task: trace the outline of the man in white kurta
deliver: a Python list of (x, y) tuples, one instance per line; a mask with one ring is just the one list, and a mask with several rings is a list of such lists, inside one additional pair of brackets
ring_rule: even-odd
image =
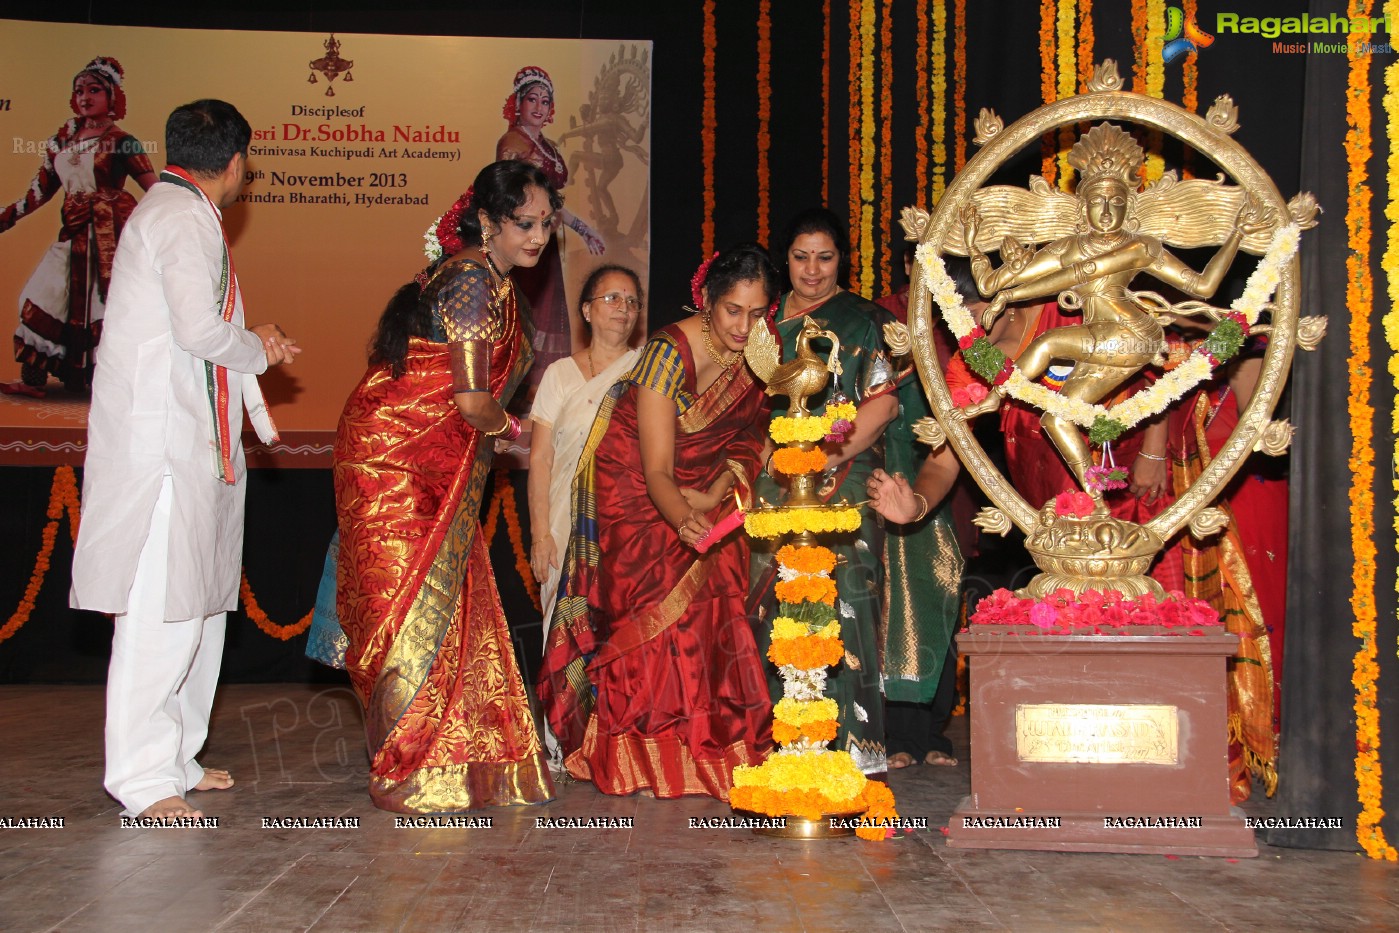
[[(166, 129), (170, 165), (132, 213), (115, 257), (89, 417), (80, 531), (75, 550), (71, 604), (76, 608), (115, 614), (115, 629), (108, 684), (106, 788), (130, 814), (164, 818), (200, 815), (184, 798), (188, 791), (232, 784), (223, 772), (206, 774), (194, 757), (204, 743), (222, 654), (226, 611), (236, 607), (241, 566), (246, 466), (239, 438), (245, 397), (251, 391), (260, 432), (271, 433), (253, 375), (297, 352), (274, 324), (247, 329), (219, 212), (232, 203), (241, 187), (248, 140), (247, 122), (228, 103), (200, 101), (175, 110)], [(212, 142), (198, 134), (213, 131), (206, 124), (223, 128)], [(181, 142), (187, 151), (193, 139), (194, 155), (181, 162)]]

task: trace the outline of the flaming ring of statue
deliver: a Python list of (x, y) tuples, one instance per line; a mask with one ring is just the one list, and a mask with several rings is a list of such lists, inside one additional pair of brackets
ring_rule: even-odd
[[(982, 149), (953, 180), (931, 217), (915, 208), (904, 211), (907, 234), (935, 254), (971, 255), (977, 286), (991, 302), (985, 324), (1009, 302), (1059, 296), (1066, 307), (1083, 312), (1083, 323), (1067, 328), (1080, 350), (1064, 390), (1095, 404), (1159, 356), (1163, 347), (1159, 296), (1129, 290), (1132, 281), (1150, 276), (1194, 297), (1208, 298), (1219, 285), (1238, 251), (1262, 256), (1281, 226), (1312, 227), (1317, 208), (1308, 194), (1286, 202), (1267, 174), (1210, 113), (1209, 121), (1168, 102), (1125, 91), (1094, 90), (1042, 106), (1003, 130), (993, 114), (977, 122)], [(1212, 502), (1263, 436), (1282, 390), (1297, 341), (1298, 262), (1294, 255), (1279, 264), (1269, 323), (1254, 329), (1270, 333), (1258, 386), (1227, 443), (1195, 483), (1168, 508), (1142, 527), (1110, 520), (1100, 506), (1095, 524), (1067, 534), (1048, 504), (1029, 504), (997, 471), (971, 433), (964, 413), (955, 406), (938, 364), (931, 335), (933, 297), (925, 270), (915, 263), (910, 320), (912, 350), (934, 414), (961, 459), (998, 508), (1028, 535), (1045, 577), (1029, 587), (1038, 596), (1062, 584), (1079, 590), (1096, 584), (1079, 576), (1095, 577), (1110, 586), (1120, 571), (1135, 581), (1123, 591), (1160, 591), (1142, 575), (1152, 553)], [(1113, 123), (1097, 123), (1068, 155), (1080, 179), (1074, 195), (1032, 177), (1029, 188), (983, 186), (1002, 164), (1053, 130), (1087, 121), (1117, 121), (1164, 131), (1210, 159), (1230, 178), (1177, 180), (1172, 172), (1138, 192), (1137, 171), (1145, 154)], [(1078, 427), (1047, 415), (1046, 432), (1081, 483), (1089, 452)], [(1019, 360), (1027, 378), (1037, 379), (1052, 358), (1063, 362), (1068, 332), (1048, 341), (1054, 330), (1033, 342)], [(1215, 258), (1198, 273), (1171, 254), (1170, 248), (1218, 247)], [(1222, 320), (1222, 310), (1193, 300), (1174, 307)], [(1119, 570), (1099, 566), (1103, 557), (1117, 558)], [(994, 266), (987, 252), (999, 252), (1000, 266)]]

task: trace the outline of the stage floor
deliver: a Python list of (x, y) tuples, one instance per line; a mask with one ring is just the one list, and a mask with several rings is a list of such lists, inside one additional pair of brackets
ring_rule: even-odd
[[(952, 721), (963, 764), (955, 768), (914, 767), (893, 775), (901, 815), (928, 818), (929, 829), (877, 844), (846, 840), (810, 842), (763, 839), (743, 830), (689, 829), (689, 819), (726, 816), (718, 801), (604, 797), (587, 784), (565, 785), (550, 806), (480, 811), (494, 821), (491, 829), (394, 828), (394, 816), (372, 808), (364, 788), (366, 768), (359, 713), (349, 690), (295, 685), (236, 685), (222, 688), (205, 762), (234, 770), (237, 789), (194, 795), (207, 814), (221, 819), (217, 830), (120, 829), (117, 807), (101, 790), (103, 696), (101, 687), (0, 686), (0, 818), (63, 817), (64, 829), (0, 829), (0, 928), (11, 931), (314, 930), (754, 930), (1113, 929), (1399, 929), (1399, 865), (1370, 861), (1356, 854), (1268, 848), (1250, 860), (946, 849), (940, 829), (969, 787), (965, 716)], [(542, 817), (632, 817), (633, 829), (536, 829), (535, 818)], [(358, 817), (358, 829), (263, 829), (262, 818)], [(1246, 807), (1255, 816), (1269, 814), (1265, 801)]]

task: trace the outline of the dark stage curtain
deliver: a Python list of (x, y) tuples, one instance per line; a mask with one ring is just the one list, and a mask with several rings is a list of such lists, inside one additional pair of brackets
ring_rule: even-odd
[[(1299, 352), (1293, 367), (1292, 418), (1299, 431), (1292, 452), (1288, 610), (1282, 684), (1282, 730), (1277, 801), (1279, 815), (1297, 818), (1344, 818), (1343, 829), (1272, 829), (1265, 834), (1270, 845), (1306, 848), (1357, 849), (1356, 741), (1355, 692), (1351, 680), (1357, 641), (1352, 634), (1352, 572), (1357, 558), (1351, 546), (1350, 503), (1346, 494), (1353, 481), (1347, 455), (1353, 444), (1347, 413), (1350, 315), (1346, 306), (1348, 241), (1345, 219), (1348, 194), (1345, 150), (1348, 59), (1343, 55), (1309, 55), (1303, 104), (1301, 187), (1314, 193), (1326, 211), (1321, 225), (1302, 240), (1302, 313), (1328, 316), (1328, 336), (1314, 353)], [(1399, 671), (1394, 655), (1394, 537), (1387, 517), (1393, 497), (1388, 471), (1394, 442), (1386, 430), (1376, 432), (1376, 498), (1377, 592), (1382, 728), (1399, 714), (1393, 682)], [(1385, 373), (1385, 345), (1379, 319), (1384, 312), (1383, 276), (1378, 263), (1386, 227), (1382, 217), (1384, 185), (1377, 185), (1370, 218), (1380, 236), (1371, 244), (1377, 296), (1368, 324), (1377, 422), (1384, 421), (1392, 403), (1392, 383)], [(1383, 766), (1391, 785), (1399, 776), (1391, 741)], [(1383, 112), (1374, 106), (1376, 143), (1383, 148)], [(1372, 159), (1370, 177), (1383, 179), (1383, 151)], [(1391, 815), (1383, 824), (1392, 846), (1399, 824)], [(1314, 0), (1311, 13), (1328, 16), (1334, 6)], [(1381, 59), (1371, 67), (1372, 82), (1382, 89)]]

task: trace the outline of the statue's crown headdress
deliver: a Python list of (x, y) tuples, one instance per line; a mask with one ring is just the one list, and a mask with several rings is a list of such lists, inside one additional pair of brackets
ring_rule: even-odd
[(1120, 181), (1135, 192), (1139, 182), (1139, 172), (1144, 160), (1144, 151), (1130, 135), (1115, 125), (1104, 123), (1093, 127), (1073, 145), (1068, 156), (1068, 163), (1079, 172), (1079, 189), (1097, 182), (1108, 180)]

